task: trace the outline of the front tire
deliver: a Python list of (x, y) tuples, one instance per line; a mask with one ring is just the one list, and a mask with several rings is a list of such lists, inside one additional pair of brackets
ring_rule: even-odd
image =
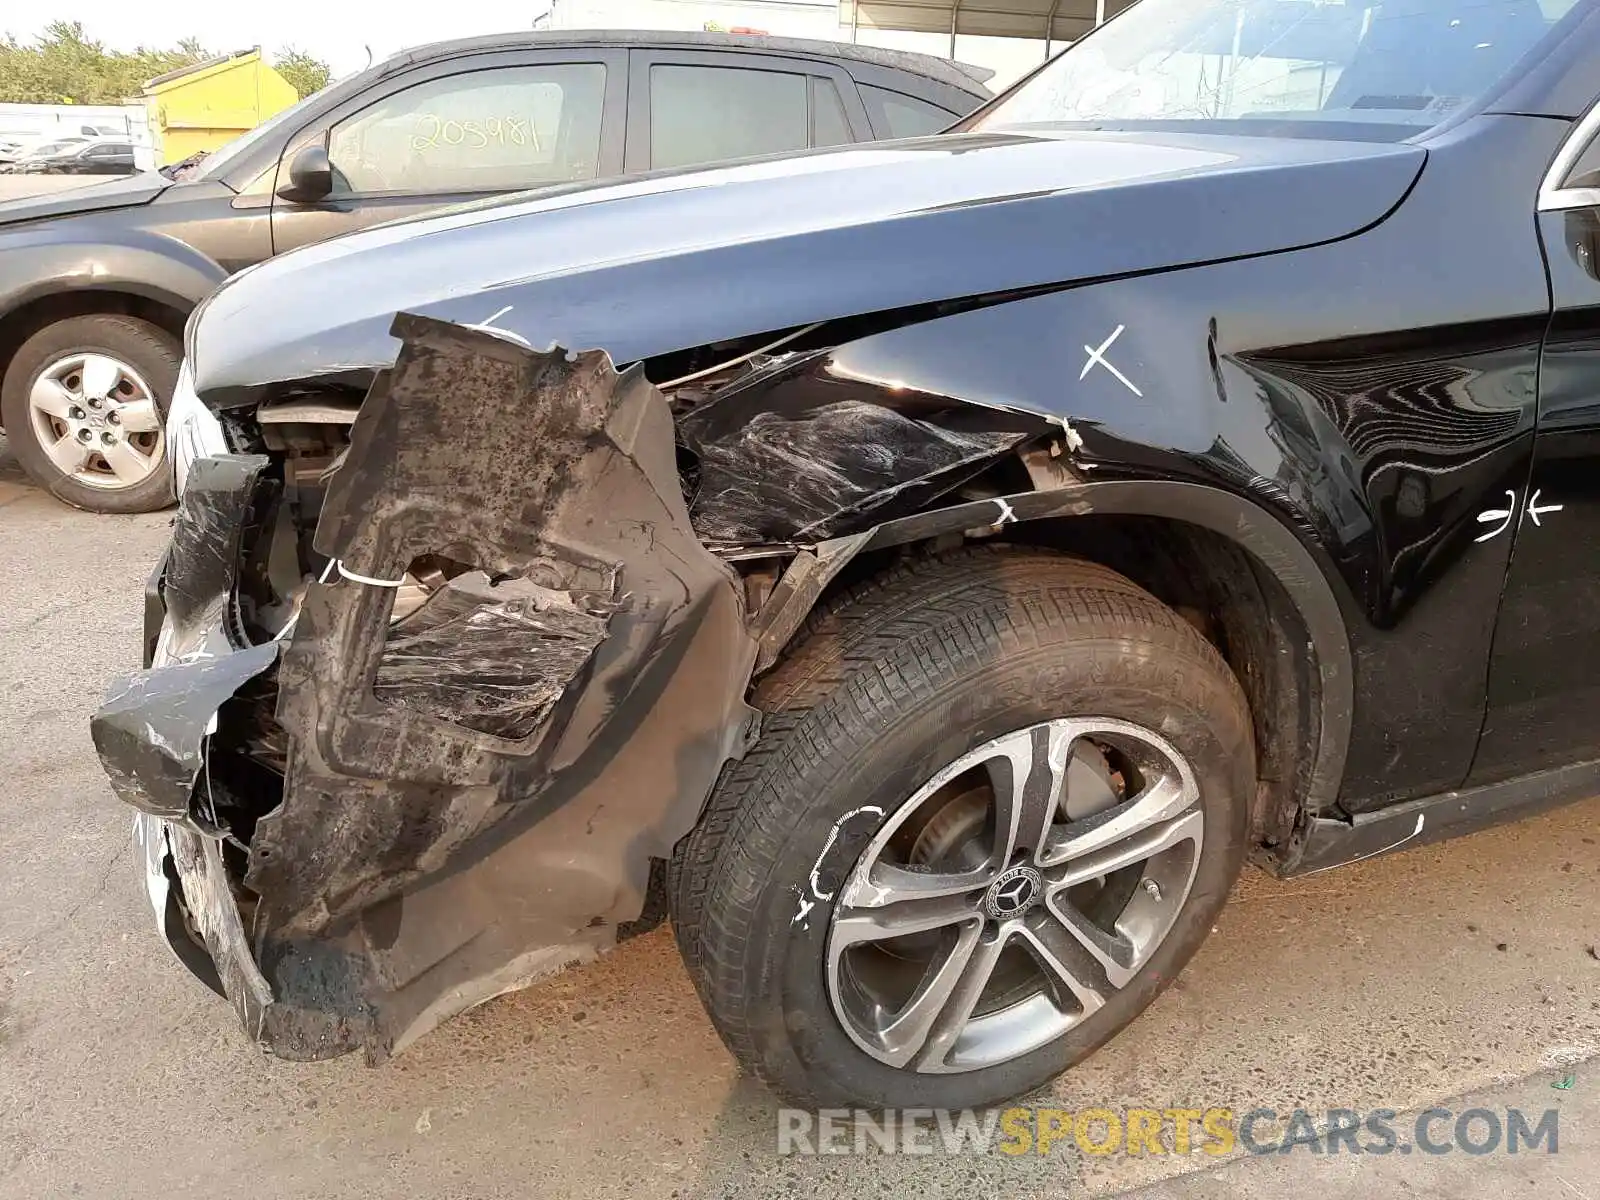
[(99, 513), (142, 513), (167, 507), (173, 500), (172, 474), (167, 460), (163, 426), (178, 375), (181, 352), (176, 340), (154, 324), (121, 315), (90, 315), (61, 320), (37, 332), (18, 348), (0, 384), (0, 423), (24, 471), (56, 497), (76, 507)]
[(812, 620), (785, 661), (761, 682), (756, 701), (766, 715), (758, 745), (723, 775), (698, 826), (676, 847), (669, 888), (680, 951), (715, 1026), (738, 1060), (789, 1099), (808, 1105), (971, 1107), (995, 1103), (1046, 1083), (1128, 1025), (1167, 985), (1203, 941), (1241, 865), (1255, 775), (1251, 715), (1235, 677), (1198, 631), (1128, 580), (1094, 564), (1033, 550), (991, 547), (905, 565), (843, 596)]

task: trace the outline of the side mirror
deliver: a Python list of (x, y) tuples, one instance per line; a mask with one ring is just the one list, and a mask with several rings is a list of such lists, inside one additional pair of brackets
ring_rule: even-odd
[(318, 143), (303, 147), (295, 153), (289, 165), (288, 182), (278, 187), (277, 194), (282, 198), (296, 202), (309, 203), (325, 198), (333, 189), (333, 169), (326, 148)]

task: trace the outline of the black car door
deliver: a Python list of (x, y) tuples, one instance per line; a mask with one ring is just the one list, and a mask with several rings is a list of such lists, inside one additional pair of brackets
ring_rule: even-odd
[(629, 174), (659, 168), (690, 167), (723, 160), (871, 140), (872, 132), (852, 79), (836, 65), (820, 61), (731, 51), (654, 49), (631, 51), (626, 167)]
[(277, 196), (272, 206), (274, 253), (383, 221), (454, 203), (508, 192), (617, 174), (621, 171), (626, 89), (626, 52), (603, 49), (571, 49), (473, 55), (410, 72), (352, 100), (288, 141), (278, 172), (278, 187), (284, 187), (294, 155), (306, 145), (324, 144), (333, 168), (333, 190), (326, 197), (303, 203)]
[(1480, 539), (1512, 538), (1513, 554), (1495, 633), (1485, 726), (1468, 783), (1484, 783), (1600, 757), (1600, 539), (1600, 141), (1599, 106), (1577, 125), (1539, 191), (1537, 221), (1550, 275), (1553, 312), (1540, 363), (1538, 425), (1529, 483), (1479, 515)]

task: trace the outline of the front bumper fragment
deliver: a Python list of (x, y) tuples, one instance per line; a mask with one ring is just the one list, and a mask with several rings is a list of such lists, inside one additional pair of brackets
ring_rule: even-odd
[[(246, 530), (279, 508), (271, 463), (232, 455), (193, 464), (159, 590), (165, 617), (151, 668), (115, 686), (92, 731), (118, 796), (138, 808), (151, 896), (164, 920), (180, 910), (250, 1035), (283, 1057), (317, 1058), (361, 1047), (377, 1061), (457, 1011), (605, 950), (642, 909), (651, 868), (693, 824), (720, 769), (749, 739), (755, 718), (743, 701), (756, 655), (735, 576), (694, 537), (679, 484), (670, 412), (637, 369), (619, 377), (603, 354), (536, 353), (483, 333), (403, 315), (393, 329), (405, 344), (395, 368), (363, 404), (346, 459), (330, 482), (313, 546), (338, 569), (306, 588), (291, 639), (245, 646), (236, 589)], [(219, 806), (218, 764), (240, 747), (241, 690), (256, 700), (275, 687), (275, 731), (288, 745), (271, 795), (234, 787)], [(444, 555), (475, 568), (442, 587), (418, 612), (391, 626), (392, 587), (419, 557)]]

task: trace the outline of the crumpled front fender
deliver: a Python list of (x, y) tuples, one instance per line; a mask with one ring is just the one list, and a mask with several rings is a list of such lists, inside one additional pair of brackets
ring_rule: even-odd
[[(405, 350), (362, 407), (347, 455), (330, 481), (313, 546), (331, 565), (306, 591), (277, 671), (276, 722), (288, 736), (281, 799), (254, 822), (245, 872), (217, 886), (229, 856), (195, 853), (193, 828), (171, 831), (187, 903), (240, 908), (261, 989), (247, 1004), (233, 993), (252, 973), (219, 961), (219, 975), (254, 1036), (285, 1057), (323, 1057), (361, 1046), (379, 1059), (452, 1014), (607, 948), (642, 909), (651, 867), (692, 827), (723, 764), (747, 745), (756, 717), (743, 701), (756, 654), (736, 576), (695, 538), (679, 483), (670, 410), (638, 367), (618, 376), (605, 353), (539, 353), (490, 334), (403, 314), (393, 327)], [(427, 555), (466, 565), (413, 613), (391, 621), (396, 584)], [(101, 745), (107, 768), (143, 786), (137, 755)], [(241, 954), (241, 940), (207, 935), (211, 956)], [(195, 922), (202, 931), (228, 928), (227, 912)]]

